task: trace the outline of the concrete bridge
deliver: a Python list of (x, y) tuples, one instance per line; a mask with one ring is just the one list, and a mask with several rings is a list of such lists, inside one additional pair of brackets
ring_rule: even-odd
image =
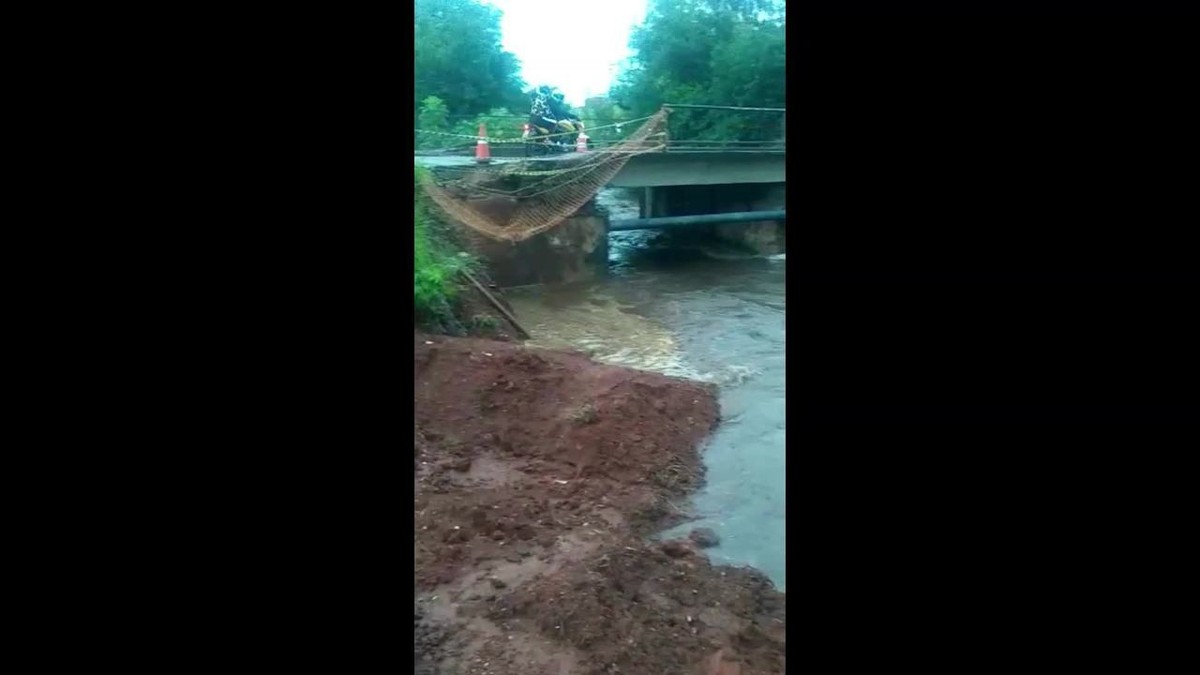
[[(631, 157), (609, 183), (609, 187), (636, 188), (700, 185), (761, 184), (786, 182), (786, 155), (784, 151), (728, 150), (699, 150), (686, 152), (674, 151), (641, 154)], [(568, 153), (555, 158), (538, 158), (532, 162), (569, 162), (580, 155)]]
[[(786, 154), (782, 151), (734, 150), (704, 150), (688, 152), (675, 151), (646, 153), (632, 156), (608, 184), (612, 187), (633, 188), (691, 185), (782, 183), (786, 181)], [(498, 156), (494, 153), (488, 165), (498, 165), (523, 162), (540, 169), (546, 166), (568, 165), (583, 158), (587, 155), (573, 152), (543, 157)], [(467, 154), (433, 156), (415, 156), (416, 165), (432, 167), (469, 167), (477, 165), (473, 157)]]
[[(783, 141), (669, 141), (660, 150), (632, 155), (606, 185), (636, 192), (639, 203), (639, 218), (611, 219), (596, 212), (593, 202), (550, 231), (516, 243), (479, 240), (477, 250), (487, 258), (495, 280), (503, 286), (572, 281), (588, 278), (607, 266), (609, 233), (629, 230), (666, 228), (684, 235), (722, 239), (764, 254), (785, 252), (786, 186), (786, 147)], [(590, 153), (566, 152), (538, 157), (526, 157), (529, 148), (515, 142), (493, 145), (489, 166), (524, 161), (532, 172), (567, 167), (588, 157)], [(432, 167), (467, 167), (477, 165), (470, 150), (456, 156), (417, 156), (417, 164)], [(594, 144), (593, 151), (618, 142)], [(780, 109), (734, 109), (779, 112)], [(720, 108), (715, 106), (691, 106), (702, 108)]]
[(730, 152), (715, 151), (688, 153), (651, 153), (632, 157), (610, 182), (610, 186), (629, 188), (698, 185), (762, 184), (786, 182), (786, 157), (784, 152)]
[[(703, 150), (699, 151), (671, 151), (633, 155), (607, 185), (611, 187), (643, 190), (643, 217), (686, 215), (669, 206), (672, 194), (679, 191), (669, 189), (699, 186), (768, 185), (783, 186), (786, 182), (786, 153), (781, 151), (741, 150)], [(545, 157), (494, 157), (488, 165), (523, 162), (538, 170), (548, 166), (569, 165), (588, 156), (580, 153), (564, 153)], [(417, 164), (432, 167), (468, 167), (476, 164), (472, 157), (464, 156), (416, 157)]]
[[(606, 186), (639, 190), (639, 217), (635, 219), (617, 219), (608, 222), (608, 231), (621, 231), (751, 223), (770, 221), (781, 223), (785, 220), (786, 186), (786, 157), (784, 152), (735, 152), (706, 151), (690, 153), (650, 153), (632, 156)], [(537, 165), (570, 163), (583, 155), (564, 154), (559, 156), (533, 159), (495, 158), (491, 163), (522, 162)], [(472, 166), (475, 160), (467, 157), (439, 157), (435, 158), (418, 158), (417, 163), (428, 166)]]
[[(782, 136), (784, 109), (705, 105), (664, 104), (663, 109), (667, 114), (667, 131), (658, 134), (661, 151), (634, 154), (606, 185), (618, 188), (640, 188), (645, 190), (642, 218), (684, 214), (671, 212), (676, 208), (663, 206), (673, 202), (669, 198), (670, 189), (697, 186), (768, 185), (786, 183), (786, 142), (782, 137), (778, 140), (689, 140), (672, 137), (669, 127), (676, 116), (691, 114), (737, 116), (773, 115), (776, 122), (764, 123), (767, 130), (777, 122)], [(530, 156), (533, 150), (543, 146), (500, 139), (490, 146), (491, 164), (527, 162), (536, 170), (572, 164), (590, 155), (571, 151), (542, 156)], [(417, 163), (429, 166), (470, 166), (475, 164), (473, 146), (460, 147), (456, 156), (417, 156)], [(623, 144), (622, 140), (593, 140), (587, 145), (592, 152)], [(752, 126), (761, 126), (755, 117)]]

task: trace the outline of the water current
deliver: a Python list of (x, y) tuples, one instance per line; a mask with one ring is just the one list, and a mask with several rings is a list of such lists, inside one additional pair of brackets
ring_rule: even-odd
[[(513, 289), (505, 293), (523, 323), (533, 334), (530, 346), (570, 347), (588, 352), (599, 361), (710, 382), (718, 386), (722, 422), (703, 450), (707, 482), (695, 495), (690, 506), (696, 518), (662, 535), (679, 537), (694, 527), (711, 527), (720, 537), (720, 545), (707, 551), (714, 562), (755, 567), (770, 577), (780, 591), (785, 591), (785, 256), (756, 256), (715, 244), (678, 245), (654, 230), (611, 233), (609, 241), (609, 275), (594, 282), (556, 287)], [(616, 191), (604, 190), (596, 199), (615, 218), (637, 217), (637, 204)]]

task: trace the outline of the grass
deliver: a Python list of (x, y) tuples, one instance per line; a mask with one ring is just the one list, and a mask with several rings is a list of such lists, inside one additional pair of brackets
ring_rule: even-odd
[(460, 271), (473, 269), (475, 260), (457, 249), (444, 225), (435, 218), (419, 184), (422, 169), (417, 168), (414, 198), (413, 226), (414, 236), (414, 309), (417, 322), (439, 332), (462, 333), (462, 326), (454, 315), (455, 300), (460, 291), (461, 278)]

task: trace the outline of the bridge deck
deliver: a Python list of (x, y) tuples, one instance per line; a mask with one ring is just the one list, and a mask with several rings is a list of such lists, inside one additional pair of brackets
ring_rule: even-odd
[[(705, 185), (751, 183), (781, 183), (786, 181), (786, 153), (770, 151), (689, 151), (682, 152), (649, 153), (633, 156), (609, 183), (613, 187), (659, 187), (681, 185)], [(539, 157), (492, 157), (489, 166), (525, 162), (535, 166), (570, 164), (590, 156), (582, 153), (564, 153)], [(454, 156), (417, 156), (414, 161), (419, 165), (433, 167), (465, 167), (477, 165), (472, 156)]]

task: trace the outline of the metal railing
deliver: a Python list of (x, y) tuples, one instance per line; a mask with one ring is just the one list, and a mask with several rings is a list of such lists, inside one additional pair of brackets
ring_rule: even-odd
[(668, 112), (666, 151), (676, 153), (691, 152), (786, 153), (786, 108), (733, 106), (667, 103), (662, 106)]
[(752, 107), (730, 106), (703, 105), (695, 104), (669, 104), (663, 104), (662, 108), (670, 109), (721, 110), (732, 111), (755, 112), (786, 113), (786, 108), (770, 108)]
[[(752, 107), (687, 104), (663, 104), (663, 108), (668, 112), (667, 125), (662, 137), (663, 153), (786, 153), (786, 108)], [(602, 149), (617, 146), (624, 142), (625, 136), (640, 127), (640, 120), (632, 120), (628, 125), (611, 122), (598, 126), (598, 132), (590, 132), (587, 127), (592, 126), (585, 121), (585, 131), (589, 136), (589, 149)], [(474, 152), (475, 141), (471, 138), (449, 139), (456, 134), (444, 134), (453, 146), (417, 153), (432, 155), (468, 155)], [(517, 156), (528, 155), (527, 148), (538, 141), (526, 143), (513, 139), (493, 144), (491, 149), (494, 156)], [(525, 119), (518, 116), (511, 116), (515, 119)]]

